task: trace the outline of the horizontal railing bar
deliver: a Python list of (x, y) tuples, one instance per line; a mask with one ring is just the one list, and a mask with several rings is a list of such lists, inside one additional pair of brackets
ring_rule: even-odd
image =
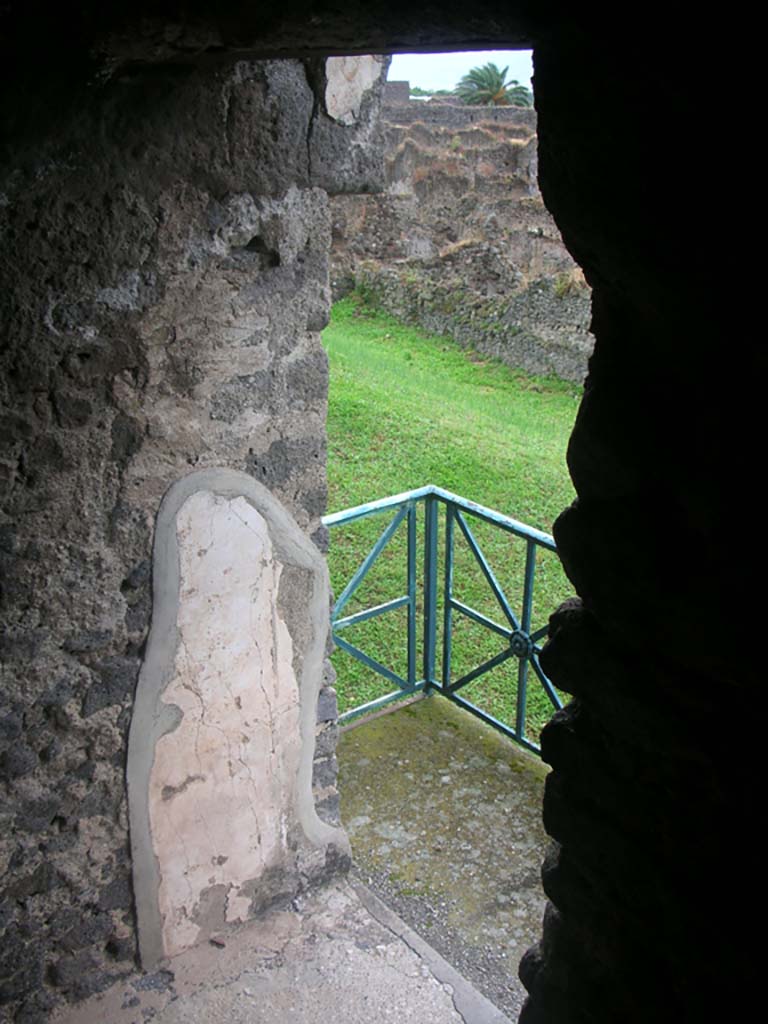
[(406, 691), (399, 689), (381, 697), (349, 710), (340, 715), (338, 719), (339, 724), (342, 725), (358, 717), (375, 711), (384, 706), (395, 701), (404, 699), (424, 689), (425, 685), (424, 681), (420, 681)]
[(512, 630), (499, 625), (492, 620), (468, 606), (452, 598), (450, 602), (451, 607), (483, 626), (495, 632), (509, 641), (512, 634)]
[(431, 485), (367, 503), (324, 516), (322, 520), (323, 525), (330, 528), (357, 520), (405, 504), (410, 501), (418, 501), (432, 493), (433, 489)]
[(513, 728), (486, 712), (464, 698), (454, 693), (443, 691), (435, 691), (442, 692), (445, 697), (512, 739), (516, 742), (533, 752), (539, 754), (540, 748), (524, 737), (519, 736)]
[(531, 539), (542, 546), (551, 550), (556, 550), (554, 539), (549, 535), (488, 507), (475, 503), (435, 485), (427, 485), (422, 487), (368, 503), (346, 509), (323, 517), (322, 522), (327, 527), (332, 527), (353, 521), (405, 503), (409, 501), (419, 501), (431, 495), (445, 503), (449, 503), (518, 536)]
[(448, 692), (453, 693), (482, 675), (507, 661), (514, 653), (510, 648), (500, 653), (478, 666), (473, 670), (462, 677), (454, 683), (446, 685), (442, 688), (442, 692)]
[(397, 598), (346, 617), (332, 622), (334, 630), (338, 630), (374, 618), (387, 612), (401, 607), (408, 604), (410, 600), (409, 594)]
[(551, 536), (499, 512), (471, 501), (435, 486), (432, 491), (436, 497), (443, 502), (450, 503), (490, 523), (524, 538), (528, 538), (549, 549), (555, 551), (556, 547), (554, 540)]
[(360, 649), (339, 636), (334, 636), (334, 640), (337, 646), (346, 651), (358, 660), (374, 671), (388, 679), (404, 690), (410, 690), (408, 682), (404, 679), (375, 659), (372, 658)]

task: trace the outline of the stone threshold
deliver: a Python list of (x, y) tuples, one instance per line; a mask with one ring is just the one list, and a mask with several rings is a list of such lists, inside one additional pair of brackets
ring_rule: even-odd
[(344, 1024), (377, 1024), (388, 1021), (400, 1024), (510, 1024), (509, 1020), (404, 922), (363, 885), (343, 878), (299, 899), (288, 908), (274, 909), (260, 918), (175, 957), (153, 974), (132, 974), (99, 995), (52, 1017), (56, 1024), (228, 1024), (312, 1024), (325, 1018)]

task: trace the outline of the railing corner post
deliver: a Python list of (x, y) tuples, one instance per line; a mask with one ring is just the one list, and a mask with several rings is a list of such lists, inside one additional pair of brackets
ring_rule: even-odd
[(437, 574), (438, 500), (434, 495), (428, 495), (425, 499), (424, 579), (424, 643), (423, 648), (425, 689), (428, 690), (436, 685), (435, 672), (437, 597)]

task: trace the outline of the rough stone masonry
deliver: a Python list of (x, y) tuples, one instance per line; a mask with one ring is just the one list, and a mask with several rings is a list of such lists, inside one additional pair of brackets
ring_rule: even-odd
[[(272, 493), (320, 550), (324, 549), (326, 364), (319, 337), (330, 306), (328, 191), (376, 187), (379, 173), (373, 126), (384, 62), (374, 57), (350, 61), (239, 61), (225, 67), (129, 69), (90, 89), (43, 143), (23, 152), (0, 186), (0, 218), (3, 241), (2, 514), (0, 521), (4, 616), (0, 726), (0, 860), (3, 943), (0, 958), (0, 1007), (19, 1021), (33, 1021), (63, 999), (76, 1000), (102, 988), (133, 965), (137, 947), (125, 778), (127, 738), (151, 611), (151, 546), (159, 503), (173, 483), (191, 472), (219, 466), (246, 474)], [(337, 822), (333, 672), (326, 663), (314, 773), (318, 814)], [(306, 883), (294, 852), (291, 869), (275, 892)], [(340, 857), (329, 856), (327, 870), (337, 869)]]
[(590, 294), (582, 273), (565, 247), (553, 219), (545, 207), (537, 184), (538, 150), (535, 110), (510, 107), (471, 107), (443, 98), (426, 102), (408, 99), (408, 83), (387, 83), (382, 110), (386, 190), (375, 194), (337, 195), (332, 200), (332, 285), (337, 298), (356, 286), (370, 301), (397, 317), (534, 374), (553, 374), (578, 382), (583, 381), (594, 342), (589, 332)]
[[(104, 973), (121, 973), (134, 945), (124, 814), (124, 735), (146, 627), (150, 527), (162, 493), (194, 466), (223, 465), (258, 473), (308, 533), (316, 532), (322, 487), (321, 399), (309, 366), (322, 367), (315, 333), (323, 313), (326, 155), (348, 185), (364, 181), (364, 119), (351, 130), (326, 118), (316, 66), (296, 63), (255, 67), (242, 58), (533, 45), (541, 195), (591, 287), (595, 349), (568, 459), (578, 499), (555, 528), (558, 547), (581, 602), (555, 618), (546, 668), (556, 684), (576, 697), (546, 732), (545, 828), (555, 840), (543, 874), (549, 906), (541, 942), (524, 961), (525, 1024), (630, 1024), (751, 1019), (762, 992), (763, 851), (757, 828), (764, 770), (764, 660), (749, 598), (762, 582), (761, 547), (740, 522), (759, 518), (755, 413), (764, 406), (762, 311), (745, 297), (742, 238), (753, 229), (757, 132), (739, 131), (743, 188), (724, 188), (711, 160), (713, 125), (730, 124), (748, 104), (749, 90), (721, 88), (702, 99), (702, 62), (726, 36), (746, 69), (752, 10), (737, 3), (716, 19), (653, 2), (632, 13), (607, 5), (445, 0), (438, 7), (397, 0), (278, 6), (240, 0), (156, 2), (35, 4), (8, 0), (0, 7), (1, 224), (2, 456), (3, 743), (1, 1012), (27, 1024), (43, 1020), (45, 1004), (102, 985)], [(260, 227), (251, 234), (228, 233), (243, 195), (254, 197)], [(260, 373), (252, 407), (237, 397), (236, 377)], [(250, 336), (264, 364), (241, 368)], [(225, 419), (204, 418), (223, 389)], [(318, 707), (331, 720), (333, 696), (324, 690)], [(233, 336), (248, 310), (250, 329)]]

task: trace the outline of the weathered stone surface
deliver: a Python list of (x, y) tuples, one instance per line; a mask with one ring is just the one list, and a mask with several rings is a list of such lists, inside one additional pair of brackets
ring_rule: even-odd
[(325, 723), (317, 729), (315, 752), (316, 757), (325, 756), (335, 751), (338, 739), (338, 726), (334, 722)]
[[(314, 812), (312, 797), (315, 708), (321, 683), (328, 622), (329, 589), (325, 564), (318, 552), (269, 492), (243, 473), (209, 469), (183, 478), (169, 492), (160, 511), (155, 535), (153, 624), (137, 693), (129, 749), (128, 772), (134, 876), (142, 964), (148, 968), (234, 923), (242, 922), (278, 898), (292, 896), (324, 872), (330, 844), (347, 854), (345, 834), (323, 825)], [(314, 783), (319, 795), (335, 785), (337, 766), (334, 757), (325, 757)]]
[(546, 770), (540, 761), (451, 703), (435, 695), (345, 729), (339, 746), (341, 811), (352, 843), (353, 872), (374, 890), (512, 1020), (516, 1020), (526, 993), (513, 976), (520, 956), (539, 933), (545, 898), (541, 890), (539, 864), (547, 842), (541, 820), (541, 798)]
[(332, 195), (376, 191), (384, 187), (384, 166), (381, 158), (383, 139), (378, 114), (389, 58), (378, 56), (354, 56), (307, 62), (307, 73), (320, 100), (313, 122), (309, 143), (309, 156), (313, 182)]
[[(12, 0), (0, 10), (0, 110), (4, 131), (0, 188), (3, 447), (0, 452), (2, 584), (2, 716), (26, 747), (38, 753), (39, 767), (3, 783), (0, 847), (3, 889), (49, 861), (57, 880), (51, 891), (1, 903), (3, 1012), (21, 1022), (37, 1019), (60, 993), (43, 979), (68, 976), (56, 921), (74, 909), (98, 904), (101, 891), (128, 872), (123, 771), (129, 696), (84, 718), (81, 706), (103, 660), (138, 656), (147, 626), (129, 624), (122, 582), (149, 554), (151, 521), (168, 484), (195, 466), (253, 467), (274, 442), (322, 438), (323, 409), (265, 411), (272, 400), (266, 388), (230, 423), (210, 418), (214, 392), (239, 375), (283, 369), (283, 360), (317, 351), (327, 292), (323, 211), (311, 217), (309, 128), (323, 96), (299, 64), (282, 70), (252, 63), (253, 57), (534, 43), (541, 185), (545, 201), (593, 289), (595, 352), (569, 459), (580, 500), (559, 528), (561, 548), (596, 628), (597, 651), (575, 636), (552, 671), (559, 685), (579, 690), (580, 713), (556, 724), (547, 823), (565, 841), (547, 869), (547, 888), (562, 909), (546, 914), (544, 939), (525, 974), (532, 995), (523, 1019), (551, 1024), (749, 1018), (757, 989), (754, 936), (762, 864), (755, 830), (763, 769), (761, 645), (723, 621), (744, 613), (762, 575), (754, 565), (762, 550), (734, 542), (735, 523), (751, 514), (750, 482), (759, 463), (752, 412), (763, 409), (764, 354), (759, 327), (739, 328), (735, 318), (748, 305), (738, 232), (754, 222), (750, 186), (730, 190), (726, 216), (712, 127), (731, 123), (737, 105), (725, 89), (702, 100), (700, 58), (739, 24), (740, 9), (713, 20), (653, 3), (643, 8), (641, 31), (627, 31), (625, 12), (606, 13), (606, 6), (447, 2), (429, 9), (405, 2), (324, 4), (287, 9), (228, 0), (216, 5), (143, 3), (31, 5)], [(639, 855), (609, 862), (590, 838), (597, 819), (592, 807), (620, 757), (627, 800), (598, 812), (602, 833), (619, 840), (662, 788), (669, 796)], [(322, 541), (323, 532), (302, 503), (323, 487), (323, 442), (293, 480), (278, 484), (279, 495), (305, 531)], [(659, 770), (649, 746), (657, 729), (708, 766), (691, 803), (682, 748)], [(109, 910), (115, 938), (90, 947), (95, 963), (121, 973), (110, 952), (134, 934), (130, 914)], [(613, 910), (616, 889), (651, 891), (657, 878), (669, 900)], [(49, 719), (41, 699), (62, 680), (72, 695)], [(634, 691), (644, 692), (644, 744), (633, 737)], [(647, 544), (648, 524), (668, 517), (675, 530)], [(305, 250), (280, 251), (280, 238), (299, 237), (309, 216)], [(241, 206), (255, 231), (226, 238)], [(606, 957), (600, 922), (620, 922)], [(298, 131), (282, 107), (294, 95)], [(358, 131), (327, 120), (337, 139)], [(687, 729), (690, 706), (699, 707), (698, 729)], [(685, 643), (674, 645), (668, 623), (677, 623)], [(291, 137), (302, 152), (290, 153), (280, 139)], [(578, 668), (594, 656), (589, 680)]]
[(515, 108), (479, 108), (416, 101), (383, 105), (381, 117), (385, 140), (386, 192), (376, 196), (337, 196), (332, 200), (333, 238), (332, 284), (337, 297), (356, 285), (371, 302), (400, 318), (533, 373), (550, 374), (581, 382), (593, 344), (588, 328), (590, 312), (589, 290), (544, 206), (537, 185), (537, 145), (535, 111)]
[(337, 694), (335, 690), (332, 686), (328, 685), (321, 690), (318, 702), (317, 713), (317, 718), (318, 722), (326, 722), (335, 720), (338, 716)]
[(443, 958), (364, 886), (340, 879), (307, 895), (290, 907), (278, 907), (228, 937), (225, 949), (215, 944), (193, 948), (173, 960), (172, 969), (147, 976), (135, 973), (108, 991), (58, 1016), (59, 1024), (136, 1024), (151, 1020), (157, 1024), (309, 1024), (325, 1018), (351, 1024), (391, 1021), (406, 1024), (510, 1024), (509, 1020), (464, 979)]
[[(322, 136), (336, 153), (368, 134), (379, 91), (370, 89), (356, 126), (332, 123), (303, 63), (233, 60), (207, 67), (139, 69), (82, 93), (71, 107), (62, 92), (55, 131), (45, 136), (46, 114), (35, 121), (33, 91), (21, 133), (41, 132), (38, 144), (4, 157), (0, 175), (0, 230), (7, 259), (2, 261), (0, 385), (3, 425), (0, 447), (0, 598), (3, 622), (0, 697), (0, 902), (7, 911), (1, 927), (17, 927), (9, 1013), (38, 1013), (33, 977), (17, 970), (37, 950), (47, 966), (42, 977), (53, 999), (80, 998), (73, 977), (117, 977), (136, 950), (133, 908), (126, 896), (130, 882), (125, 767), (127, 734), (151, 610), (150, 560), (153, 523), (161, 498), (173, 481), (195, 469), (219, 465), (246, 471), (267, 483), (306, 533), (323, 539), (320, 517), (325, 511), (325, 424), (327, 370), (318, 332), (328, 318), (328, 197), (311, 168), (313, 125), (324, 119)], [(55, 929), (58, 916), (71, 907), (101, 906), (110, 931), (85, 943), (93, 962), (68, 967), (77, 950)], [(50, 887), (24, 896), (5, 896), (6, 886), (27, 885), (46, 862)], [(353, 171), (358, 185), (375, 158), (370, 155)], [(350, 187), (340, 166), (337, 188)]]
[(355, 124), (360, 116), (365, 96), (380, 82), (382, 58), (370, 56), (360, 57), (331, 57), (325, 62), (326, 84), (324, 100), (326, 111), (331, 118), (343, 125), (350, 126)]

